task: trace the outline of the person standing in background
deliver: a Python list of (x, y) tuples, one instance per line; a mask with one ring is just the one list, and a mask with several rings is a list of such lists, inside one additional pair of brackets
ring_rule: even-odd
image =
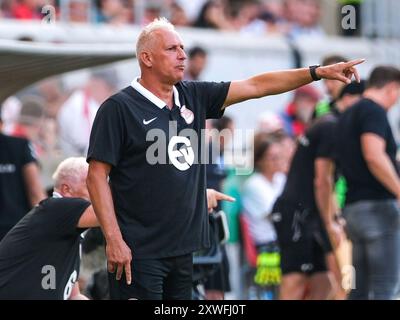
[(1, 133), (2, 122), (0, 117), (0, 212), (0, 241), (7, 233), (30, 209), (46, 197), (46, 196), (41, 184), (38, 164), (31, 144), (27, 139), (8, 136)]

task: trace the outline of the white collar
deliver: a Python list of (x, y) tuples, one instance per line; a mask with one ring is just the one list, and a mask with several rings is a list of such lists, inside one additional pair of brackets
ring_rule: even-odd
[(59, 193), (55, 191), (53, 191), (52, 197), (55, 198), (63, 198), (63, 196)]
[[(139, 78), (140, 77), (137, 77), (132, 81), (131, 86), (141, 94), (157, 106), (158, 108), (163, 109), (166, 105), (164, 101), (163, 101), (155, 95), (150, 91), (144, 87), (138, 82)], [(173, 94), (175, 105), (177, 105), (180, 109), (181, 107), (179, 99), (179, 95), (178, 91), (174, 85), (173, 88)]]

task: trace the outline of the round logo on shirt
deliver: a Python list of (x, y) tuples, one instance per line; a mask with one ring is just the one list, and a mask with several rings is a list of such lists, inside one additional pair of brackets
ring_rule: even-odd
[(180, 108), (181, 115), (184, 119), (187, 124), (191, 124), (192, 123), (194, 119), (194, 115), (193, 112), (184, 105)]
[[(168, 155), (171, 162), (177, 169), (181, 171), (185, 171), (189, 169), (194, 162), (194, 152), (189, 139), (185, 137), (177, 136), (173, 136), (170, 141), (168, 145)], [(180, 148), (176, 147), (178, 144), (184, 144)]]

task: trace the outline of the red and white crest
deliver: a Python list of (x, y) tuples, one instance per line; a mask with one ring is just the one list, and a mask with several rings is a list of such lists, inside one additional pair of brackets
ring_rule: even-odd
[(191, 124), (194, 120), (194, 116), (193, 112), (184, 105), (180, 108), (181, 115), (184, 119), (187, 124)]

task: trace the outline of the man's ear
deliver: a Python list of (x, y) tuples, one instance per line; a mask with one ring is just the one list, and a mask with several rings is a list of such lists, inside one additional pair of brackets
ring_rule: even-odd
[(72, 195), (71, 193), (72, 191), (69, 185), (64, 183), (62, 185), (61, 183), (60, 189), (59, 187), (62, 196), (67, 197), (71, 197)]
[(140, 54), (140, 59), (145, 66), (149, 68), (152, 67), (152, 58), (151, 53), (144, 51), (143, 50)]

